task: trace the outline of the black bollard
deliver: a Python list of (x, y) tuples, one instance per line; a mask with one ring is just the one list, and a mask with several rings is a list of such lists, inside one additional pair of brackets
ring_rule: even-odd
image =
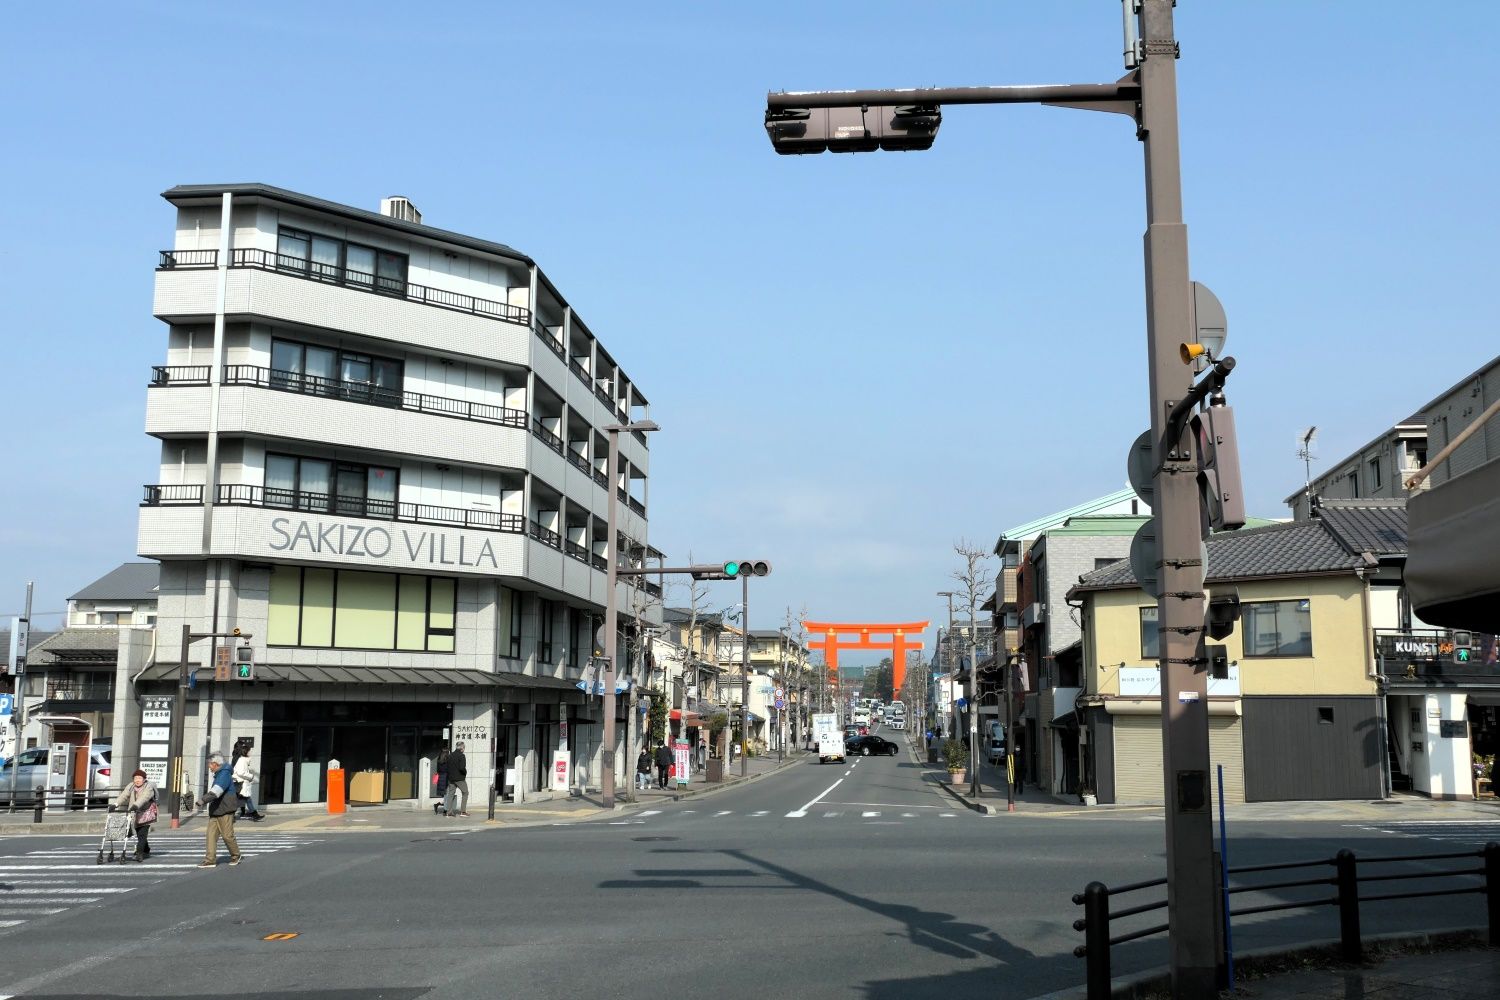
[(35, 790), (34, 812), (33, 823), (38, 824), (42, 823), (45, 802), (44, 797), (44, 786), (37, 786)]

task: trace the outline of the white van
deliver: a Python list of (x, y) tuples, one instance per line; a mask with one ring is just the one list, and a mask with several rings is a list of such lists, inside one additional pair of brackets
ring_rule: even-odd
[(988, 762), (992, 765), (997, 765), (1003, 761), (1006, 753), (1006, 744), (1004, 726), (1000, 722), (992, 721), (985, 724), (982, 734), (985, 755)]
[(825, 763), (830, 761), (845, 762), (845, 748), (842, 736), (834, 733), (825, 733), (819, 738), (818, 750), (820, 763)]

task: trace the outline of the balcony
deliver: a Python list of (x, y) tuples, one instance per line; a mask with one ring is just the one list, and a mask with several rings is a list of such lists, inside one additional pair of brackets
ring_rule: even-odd
[[(526, 427), (527, 413), (522, 410), (378, 387), (368, 383), (343, 381), (249, 365), (226, 365), (224, 371), (223, 386), (249, 386), (318, 397), (522, 428)], [(152, 387), (209, 385), (209, 366), (153, 366)]]
[(97, 675), (86, 675), (76, 674), (55, 680), (49, 677), (46, 683), (46, 699), (47, 703), (60, 702), (112, 702), (114, 697), (114, 675), (106, 673)]
[(563, 440), (559, 435), (548, 429), (540, 418), (532, 418), (532, 432), (534, 436), (560, 455), (565, 454), (566, 450)]
[(140, 506), (198, 506), (203, 504), (203, 486), (199, 484), (148, 484), (143, 487), (145, 495)]
[(218, 487), (217, 505), (262, 507), (371, 520), (390, 521), (522, 534), (526, 522), (522, 515), (492, 511), (390, 501), (358, 497), (349, 497), (240, 484), (223, 484)]
[[(529, 417), (523, 410), (298, 374), (253, 365), (230, 365), (224, 368), (224, 383), (220, 390), (218, 421), (221, 433), (274, 440), (314, 440), (334, 446), (423, 457), (439, 463), (518, 469), (527, 468), (526, 428)], [(146, 432), (161, 438), (201, 437), (209, 427), (212, 392), (207, 383), (207, 366), (155, 366), (147, 399)]]
[[(265, 250), (247, 248), (231, 250), (229, 269), (247, 268), (273, 271), (320, 283), (336, 285), (358, 291), (398, 298), (415, 303), (528, 326), (532, 323), (530, 309), (501, 302), (450, 292), (406, 281), (382, 277), (345, 268), (315, 263)], [(160, 252), (159, 271), (170, 270), (211, 269), (218, 266), (218, 252), (214, 250), (165, 250)]]

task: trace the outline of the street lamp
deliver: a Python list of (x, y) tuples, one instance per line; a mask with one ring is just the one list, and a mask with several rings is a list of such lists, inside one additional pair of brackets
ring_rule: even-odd
[(605, 665), (603, 681), (604, 742), (601, 794), (604, 809), (613, 809), (615, 801), (615, 697), (618, 618), (616, 590), (618, 577), (618, 495), (619, 433), (624, 432), (654, 432), (661, 429), (653, 420), (642, 420), (630, 423), (609, 425), (603, 428), (608, 436), (608, 505), (606, 550), (607, 574), (606, 608), (604, 629)]
[(942, 104), (1045, 104), (1131, 116), (1144, 150), (1147, 227), (1144, 242), (1147, 318), (1151, 458), (1142, 483), (1151, 494), (1159, 541), (1148, 562), (1160, 568), (1157, 579), (1169, 927), (1173, 993), (1181, 997), (1211, 995), (1216, 988), (1218, 900), (1214, 889), (1209, 774), (1209, 754), (1202, 548), (1204, 501), (1196, 477), (1188, 474), (1194, 449), (1179, 410), (1196, 390), (1194, 359), (1179, 354), (1182, 345), (1198, 343), (1182, 201), (1175, 59), (1180, 55), (1173, 28), (1173, 0), (1124, 0), (1127, 75), (1112, 84), (776, 93), (768, 95), (764, 126), (776, 152), (860, 151), (877, 148), (918, 148), (935, 138)]

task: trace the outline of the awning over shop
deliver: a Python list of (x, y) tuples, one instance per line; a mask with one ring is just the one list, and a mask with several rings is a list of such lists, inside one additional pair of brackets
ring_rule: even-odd
[(669, 711), (669, 719), (673, 721), (682, 721), (686, 726), (695, 727), (705, 724), (707, 720), (705, 717), (696, 712), (673, 709)]
[[(424, 667), (332, 666), (261, 664), (256, 666), (256, 680), (314, 684), (365, 684), (449, 686), (520, 689), (544, 689), (577, 692), (576, 681), (506, 672), (493, 673), (482, 670)], [(179, 665), (158, 663), (147, 668), (140, 676), (141, 681), (175, 681), (179, 674)], [(211, 671), (198, 667), (198, 682), (209, 682), (213, 680)]]

